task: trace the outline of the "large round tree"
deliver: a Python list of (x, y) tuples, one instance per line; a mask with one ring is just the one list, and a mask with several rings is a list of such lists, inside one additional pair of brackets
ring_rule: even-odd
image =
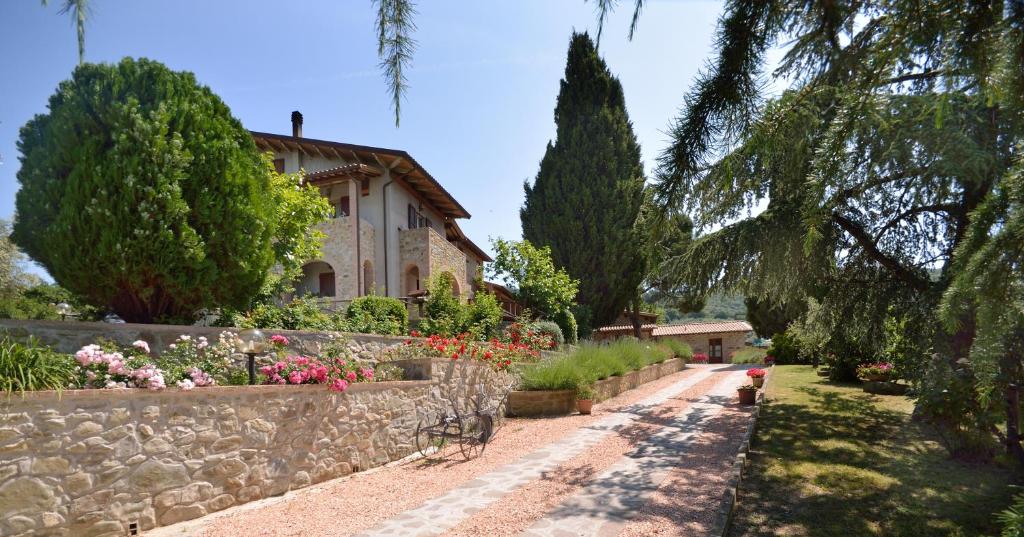
[(581, 318), (581, 326), (599, 326), (613, 321), (634, 297), (645, 274), (642, 237), (635, 228), (644, 198), (644, 175), (639, 146), (627, 113), (621, 83), (610, 72), (587, 33), (574, 33), (569, 46), (567, 63), (555, 110), (558, 138), (548, 145), (533, 185), (525, 184), (525, 203), (521, 211), (523, 238), (538, 246), (549, 246), (554, 262), (580, 281), (578, 300), (591, 314), (591, 319)]
[(49, 113), (37, 115), (22, 128), (18, 145), (21, 155), (13, 241), (51, 273), (57, 283), (97, 305), (108, 307), (129, 322), (188, 321), (199, 309), (217, 306), (246, 307), (265, 280), (274, 260), (275, 209), (271, 173), (247, 131), (211, 89), (198, 84), (192, 73), (172, 71), (156, 61), (126, 59), (117, 64), (80, 65), (49, 100)]

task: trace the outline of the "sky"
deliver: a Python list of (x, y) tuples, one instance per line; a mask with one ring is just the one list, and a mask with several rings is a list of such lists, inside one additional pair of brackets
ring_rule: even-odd
[[(115, 62), (126, 56), (155, 59), (174, 69), (191, 71), (225, 101), (235, 116), (250, 130), (290, 134), (290, 111), (303, 112), (305, 137), (405, 150), (413, 155), (474, 217), (459, 223), (473, 241), (490, 252), (489, 238), (521, 238), (518, 210), (523, 204), (523, 181), (534, 179), (546, 145), (555, 135), (553, 112), (572, 30), (596, 32), (595, 3), (581, 0), (431, 0), (418, 2), (415, 35), (418, 45), (408, 77), (409, 89), (402, 106), (401, 125), (396, 128), (388, 91), (378, 66), (371, 0), (308, 0), (287, 2), (256, 0), (94, 0), (86, 35), (86, 62)], [(708, 60), (721, 2), (708, 0), (648, 0), (633, 41), (627, 39), (633, 2), (625, 0), (606, 24), (599, 48), (610, 69), (622, 82), (628, 109), (649, 176), (659, 153), (668, 145), (666, 132), (699, 70)], [(1, 0), (0, 13), (0, 219), (13, 219), (18, 157), (16, 146), (18, 131), (33, 115), (46, 112), (46, 102), (60, 81), (68, 78), (77, 62), (76, 33), (70, 16), (58, 14), (59, 1), (42, 8), (38, 0)]]

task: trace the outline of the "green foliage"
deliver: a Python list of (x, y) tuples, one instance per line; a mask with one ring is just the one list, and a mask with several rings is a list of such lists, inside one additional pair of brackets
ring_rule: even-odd
[(784, 332), (792, 322), (801, 317), (806, 311), (806, 305), (802, 302), (774, 303), (766, 299), (759, 299), (755, 297), (745, 297), (744, 304), (746, 312), (745, 317), (759, 337), (769, 338), (774, 334)]
[(1001, 537), (1019, 537), (1024, 536), (1024, 494), (1017, 494), (1014, 498), (1013, 503), (1010, 507), (998, 514), (998, 519), (1002, 526)]
[(754, 347), (746, 347), (733, 353), (730, 359), (731, 363), (742, 364), (763, 364), (767, 353), (765, 349)]
[(245, 328), (271, 328), (291, 330), (304, 330), (337, 331), (343, 332), (350, 331), (350, 327), (343, 314), (323, 312), (319, 301), (314, 296), (297, 297), (283, 306), (270, 303), (259, 304), (249, 311), (244, 313), (227, 311), (213, 323), (218, 326), (227, 326)]
[[(564, 309), (557, 312), (552, 316), (552, 320), (560, 329), (563, 336), (564, 342), (573, 345), (577, 344), (579, 339), (579, 329), (573, 312), (569, 309)], [(560, 340), (559, 345), (563, 344)]]
[(667, 346), (624, 339), (608, 345), (585, 343), (568, 355), (542, 361), (524, 368), (522, 372), (522, 390), (575, 390), (582, 386), (591, 386), (595, 381), (626, 373), (655, 363), (659, 363), (671, 357), (672, 352)]
[(545, 334), (551, 338), (555, 342), (556, 346), (560, 347), (565, 344), (566, 339), (560, 326), (556, 322), (542, 320), (532, 324), (531, 329), (538, 332)]
[[(567, 63), (555, 110), (556, 140), (548, 145), (533, 185), (525, 184), (525, 204), (520, 213), (524, 238), (534, 245), (550, 247), (553, 262), (579, 281), (578, 301), (588, 306), (597, 325), (609, 324), (620, 314), (646, 275), (640, 232), (635, 228), (644, 198), (644, 174), (639, 146), (627, 113), (621, 84), (609, 71), (587, 33), (574, 33), (569, 46)], [(550, 317), (553, 311), (537, 311), (540, 315)]]
[(427, 283), (429, 293), (424, 306), (424, 317), (419, 324), (419, 330), (427, 335), (436, 335), (451, 337), (462, 333), (466, 325), (466, 310), (454, 294), (454, 276), (448, 272), (441, 272)]
[(501, 280), (513, 293), (517, 301), (536, 316), (542, 318), (551, 318), (560, 311), (571, 311), (578, 291), (579, 282), (571, 278), (564, 270), (556, 268), (552, 260), (550, 247), (537, 248), (527, 240), (516, 242), (497, 239), (491, 242), (497, 256), (489, 268), (494, 277)]
[(35, 390), (60, 390), (74, 386), (76, 363), (71, 356), (55, 352), (32, 337), (25, 343), (19, 343), (5, 336), (0, 341), (0, 390), (9, 396), (16, 391), (22, 393)]
[(503, 313), (501, 306), (494, 294), (486, 292), (482, 288), (476, 292), (472, 303), (467, 305), (466, 322), (466, 331), (474, 335), (476, 339), (484, 340), (493, 338), (498, 335)]
[(304, 218), (317, 211), (296, 215), (279, 212), (296, 208), (294, 204), (275, 205), (291, 195), (282, 195), (283, 181), (276, 181), (269, 160), (260, 155), (249, 133), (210, 89), (199, 85), (191, 73), (172, 71), (154, 61), (125, 59), (117, 64), (85, 64), (78, 67), (49, 100), (49, 113), (37, 115), (22, 128), (17, 148), (22, 153), (13, 240), (54, 277), (58, 284), (98, 307), (109, 307), (123, 319), (136, 322), (192, 321), (199, 310), (220, 307), (247, 309), (275, 263), (289, 265), (288, 255), (306, 250), (296, 247), (309, 232)]
[(62, 318), (57, 310), (56, 304), (66, 303), (70, 306), (74, 314), (73, 319), (80, 321), (99, 321), (104, 317), (104, 312), (83, 302), (67, 290), (55, 284), (43, 283), (22, 289), (8, 299), (0, 302), (0, 318), (47, 320), (58, 320)]
[(773, 357), (777, 365), (790, 364), (808, 363), (808, 357), (801, 356), (799, 344), (795, 337), (788, 332), (783, 332), (772, 335), (771, 339), (771, 344), (767, 350), (767, 355)]
[(391, 335), (401, 335), (407, 331), (408, 323), (408, 311), (404, 303), (396, 298), (370, 295), (353, 299), (346, 310), (345, 317), (348, 323), (348, 328), (355, 332)]
[(672, 353), (674, 357), (681, 358), (688, 361), (692, 358), (693, 354), (692, 348), (686, 343), (677, 339), (666, 337), (668, 338), (659, 339), (658, 342), (668, 348)]

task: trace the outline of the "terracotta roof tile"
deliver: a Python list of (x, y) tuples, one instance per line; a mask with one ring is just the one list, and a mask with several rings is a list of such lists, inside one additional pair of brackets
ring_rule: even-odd
[(654, 329), (652, 336), (681, 335), (732, 332), (749, 332), (753, 330), (752, 326), (745, 321), (733, 320), (721, 321), (701, 322), (670, 325), (661, 325)]
[[(617, 325), (600, 327), (595, 331), (602, 332), (609, 332), (624, 331), (629, 330), (630, 332), (634, 328), (632, 324), (626, 325)], [(658, 325), (654, 324), (641, 324), (641, 330), (647, 331), (656, 329)]]

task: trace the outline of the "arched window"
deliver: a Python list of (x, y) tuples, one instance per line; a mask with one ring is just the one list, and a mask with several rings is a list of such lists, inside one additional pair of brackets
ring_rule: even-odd
[(407, 269), (405, 277), (405, 294), (408, 295), (420, 290), (420, 276), (418, 267), (416, 265), (412, 265)]
[(454, 297), (459, 298), (461, 294), (458, 280), (454, 276), (451, 278), (452, 284), (452, 293)]
[(363, 275), (362, 279), (363, 283), (363, 295), (369, 295), (373, 293), (375, 287), (373, 266), (371, 261), (368, 260), (363, 263)]

